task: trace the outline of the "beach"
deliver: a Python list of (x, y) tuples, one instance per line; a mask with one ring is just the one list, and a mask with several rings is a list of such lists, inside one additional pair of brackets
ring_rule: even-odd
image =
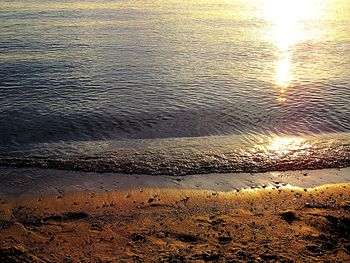
[[(166, 185), (147, 187), (138, 186), (123, 188), (92, 190), (52, 192), (37, 194), (25, 194), (20, 197), (2, 196), (0, 202), (0, 261), (5, 262), (316, 262), (346, 262), (350, 260), (350, 201), (350, 183), (339, 183), (309, 188), (298, 187), (285, 184), (270, 186), (253, 187), (228, 191), (188, 188), (167, 188)], [(129, 176), (130, 184), (134, 180)]]
[(2, 0), (0, 4), (0, 229), (0, 262), (335, 262), (350, 262), (350, 73), (350, 0), (344, 0), (151, 0)]

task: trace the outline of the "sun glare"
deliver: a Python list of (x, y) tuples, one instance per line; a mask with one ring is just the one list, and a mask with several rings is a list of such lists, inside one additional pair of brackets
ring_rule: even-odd
[(274, 82), (278, 90), (277, 99), (280, 102), (286, 102), (285, 93), (293, 79), (292, 68), (292, 46), (302, 40), (307, 38), (308, 36), (304, 28), (304, 21), (316, 19), (320, 12), (318, 10), (318, 3), (321, 1), (313, 0), (265, 0), (261, 2), (264, 7), (264, 15), (266, 20), (271, 23), (272, 32), (269, 35), (270, 40), (276, 47), (276, 55), (277, 59), (275, 65), (275, 77)]
[(280, 88), (280, 93), (284, 93), (290, 82), (292, 77), (290, 73), (291, 61), (291, 54), (288, 52), (284, 52), (286, 53), (281, 54), (279, 59), (276, 62), (276, 71), (275, 82), (281, 89)]
[(289, 137), (275, 137), (277, 138), (273, 138), (273, 139), (269, 145), (268, 144), (267, 149), (273, 151), (282, 152), (288, 149), (289, 150), (298, 150), (304, 141), (304, 139), (303, 138)]
[(265, 9), (264, 11), (266, 19), (270, 21), (273, 25), (274, 31), (272, 34), (272, 40), (276, 45), (279, 50), (286, 50), (292, 45), (303, 38), (305, 36), (302, 31), (303, 22), (306, 20), (315, 19), (318, 12), (316, 6), (317, 1), (313, 0), (264, 0)]
[(262, 151), (271, 154), (269, 153), (280, 154), (287, 154), (291, 152), (292, 151), (296, 151), (304, 148), (308, 146), (305, 139), (300, 137), (282, 137), (276, 136), (269, 139), (268, 143), (267, 143), (263, 145), (258, 145), (255, 147)]

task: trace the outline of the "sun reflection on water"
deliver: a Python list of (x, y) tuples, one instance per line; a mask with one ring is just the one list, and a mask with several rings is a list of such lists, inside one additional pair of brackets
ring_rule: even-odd
[(307, 32), (305, 31), (304, 26), (305, 21), (317, 19), (320, 14), (319, 5), (321, 1), (313, 0), (267, 0), (263, 2), (264, 8), (264, 15), (267, 20), (271, 22), (272, 26), (271, 38), (270, 41), (276, 46), (276, 55), (277, 59), (275, 65), (275, 75), (274, 82), (278, 90), (277, 99), (280, 102), (286, 102), (286, 92), (293, 79), (293, 75), (292, 70), (293, 66), (292, 55), (292, 47), (300, 41), (309, 37)]
[(256, 145), (256, 148), (265, 153), (273, 153), (274, 155), (278, 155), (287, 154), (296, 151), (304, 149), (309, 147), (309, 145), (304, 138), (300, 137), (285, 137), (275, 136), (271, 138), (270, 137), (269, 142), (263, 145)]
[(276, 61), (276, 78), (275, 83), (281, 88), (279, 92), (284, 93), (290, 82), (292, 77), (290, 73), (291, 61), (291, 54), (288, 52), (284, 52), (286, 53), (281, 54), (280, 58)]

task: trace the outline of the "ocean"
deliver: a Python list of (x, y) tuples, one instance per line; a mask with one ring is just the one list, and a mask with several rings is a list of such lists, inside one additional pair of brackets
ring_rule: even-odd
[(338, 168), (350, 166), (350, 3), (346, 0), (191, 0), (122, 0), (80, 1), (36, 0), (14, 1), (0, 0), (0, 166), (40, 168), (93, 172), (162, 175), (179, 175), (219, 173), (279, 171), (307, 169)]

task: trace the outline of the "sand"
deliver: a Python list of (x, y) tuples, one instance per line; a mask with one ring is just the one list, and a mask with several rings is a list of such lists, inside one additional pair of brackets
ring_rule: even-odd
[(350, 184), (345, 183), (305, 189), (287, 187), (283, 188), (223, 192), (195, 189), (177, 189), (157, 188), (118, 190), (104, 192), (79, 191), (63, 194), (33, 195), (20, 198), (0, 198), (0, 262), (7, 262), (316, 262), (350, 262)]
[(338, 169), (304, 170), (288, 171), (277, 171), (261, 173), (218, 173), (180, 176), (153, 176), (141, 174), (134, 175), (126, 174), (84, 172), (44, 169), (0, 167), (0, 197), (13, 197), (15, 198), (34, 195), (60, 194), (72, 192), (93, 191), (99, 192), (104, 191), (123, 191), (135, 189), (152, 188), (191, 189), (227, 192), (239, 189), (271, 187), (279, 187), (285, 185), (297, 186), (304, 188), (311, 188), (332, 183), (350, 183), (350, 167)]

